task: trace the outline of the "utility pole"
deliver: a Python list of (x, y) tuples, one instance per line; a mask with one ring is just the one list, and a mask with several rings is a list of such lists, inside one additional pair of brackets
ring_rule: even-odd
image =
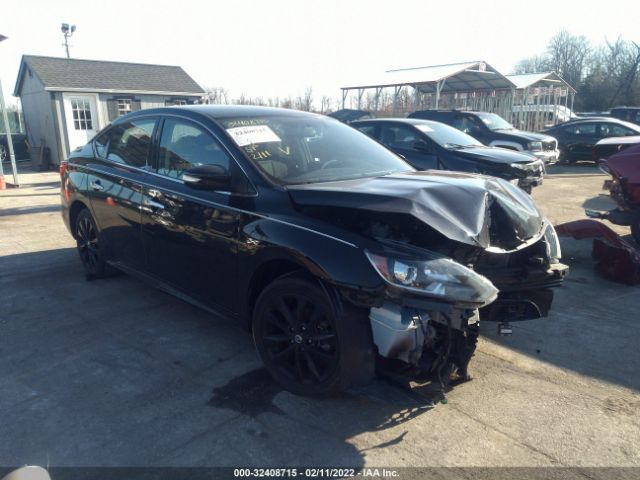
[(68, 58), (70, 58), (68, 40), (68, 38), (72, 36), (76, 29), (76, 25), (70, 25), (66, 23), (62, 23), (61, 28), (61, 30), (64, 36), (64, 45), (67, 59)]
[[(13, 145), (8, 117), (5, 105), (1, 82), (0, 83), (0, 109), (2, 112), (2, 117), (6, 134), (8, 147), (14, 182), (14, 186), (18, 187), (19, 185)], [(0, 158), (0, 190), (5, 188), (4, 174), (2, 165), (2, 161)], [(6, 40), (7, 36), (0, 35), (0, 42)]]

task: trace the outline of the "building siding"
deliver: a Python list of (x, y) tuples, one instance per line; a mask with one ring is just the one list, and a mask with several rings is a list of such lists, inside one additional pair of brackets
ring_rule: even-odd
[[(70, 150), (68, 137), (65, 105), (63, 99), (64, 92), (53, 92), (45, 91), (42, 84), (35, 75), (31, 76), (25, 74), (20, 94), (27, 134), (30, 144), (35, 148), (43, 145), (49, 148), (52, 163), (57, 165), (68, 156)], [(110, 122), (108, 107), (108, 100), (120, 98), (129, 98), (139, 101), (140, 109), (164, 107), (167, 102), (179, 98), (187, 98), (191, 101), (197, 101), (201, 96), (178, 97), (165, 95), (142, 94), (134, 95), (127, 93), (98, 93), (98, 97), (95, 124), (98, 131), (107, 126)], [(72, 92), (77, 95), (83, 95), (79, 92)]]
[(44, 90), (43, 85), (35, 75), (30, 76), (26, 74), (23, 80), (23, 84), (20, 98), (25, 122), (25, 129), (29, 143), (34, 149), (40, 146), (44, 146), (49, 148), (52, 162), (58, 164), (60, 156), (58, 145), (59, 143), (56, 133), (56, 124), (57, 120), (52, 107), (52, 101), (50, 93)]

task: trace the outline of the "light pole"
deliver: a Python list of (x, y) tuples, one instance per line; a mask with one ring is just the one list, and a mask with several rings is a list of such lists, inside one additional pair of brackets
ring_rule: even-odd
[(61, 28), (61, 30), (64, 36), (64, 45), (66, 53), (67, 58), (70, 58), (68, 40), (68, 38), (72, 36), (76, 29), (76, 25), (70, 25), (66, 23), (62, 23)]
[[(0, 83), (0, 109), (2, 112), (2, 117), (6, 134), (8, 147), (14, 182), (14, 186), (18, 187), (19, 185), (13, 145), (8, 117), (4, 100), (1, 82)], [(0, 159), (0, 189), (5, 188), (4, 174), (2, 164), (2, 159)], [(0, 43), (8, 38), (4, 35), (0, 35)]]

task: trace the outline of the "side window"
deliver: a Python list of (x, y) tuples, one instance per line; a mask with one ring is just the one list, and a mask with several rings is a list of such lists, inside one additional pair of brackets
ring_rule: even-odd
[(399, 126), (383, 125), (381, 129), (381, 141), (385, 146), (398, 148), (411, 149), (418, 138), (418, 134), (411, 128), (406, 126)]
[(114, 162), (128, 165), (140, 168), (146, 167), (151, 145), (151, 138), (156, 121), (155, 119), (136, 119), (131, 121), (115, 125), (96, 139), (94, 144), (98, 155)]
[(475, 131), (479, 131), (480, 130), (478, 126), (474, 121), (473, 118), (465, 115), (461, 116), (455, 117), (451, 124), (453, 127), (466, 133), (471, 133)]
[(178, 119), (165, 119), (160, 140), (158, 167), (157, 173), (174, 178), (181, 178), (184, 171), (192, 167), (204, 165), (219, 165), (229, 170), (230, 159), (228, 155), (211, 135), (199, 127), (189, 122)]
[(596, 135), (596, 123), (585, 123), (583, 124), (578, 124), (569, 126), (565, 128), (565, 132), (572, 135)]
[(372, 138), (376, 138), (374, 134), (375, 134), (376, 126), (374, 125), (360, 125), (356, 127), (359, 131), (367, 135)]
[[(635, 132), (625, 127), (616, 124), (612, 124), (606, 123), (608, 124), (603, 124), (603, 133), (606, 131), (607, 132), (606, 136), (612, 137), (618, 137), (625, 136), (634, 135)], [(607, 130), (604, 130), (605, 126)]]

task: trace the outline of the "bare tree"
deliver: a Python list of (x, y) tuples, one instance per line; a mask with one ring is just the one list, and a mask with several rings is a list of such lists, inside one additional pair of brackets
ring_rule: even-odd
[(544, 56), (534, 56), (532, 57), (524, 58), (517, 63), (514, 70), (514, 74), (526, 74), (542, 72), (551, 70), (550, 62), (548, 57)]
[(332, 102), (331, 98), (325, 95), (326, 96), (322, 96), (321, 101), (321, 107), (320, 112), (324, 114), (324, 113), (328, 113), (331, 109)]
[(313, 92), (312, 87), (309, 86), (305, 88), (304, 93), (302, 97), (298, 97), (297, 102), (296, 108), (306, 111), (311, 111), (313, 106)]
[(229, 96), (227, 90), (221, 87), (205, 87), (205, 94), (203, 99), (203, 103), (210, 104), (225, 104), (229, 103)]
[(571, 85), (578, 86), (582, 80), (585, 72), (585, 68), (591, 49), (589, 42), (586, 37), (573, 35), (566, 30), (562, 30), (552, 38), (548, 45), (547, 50), (548, 61), (551, 69), (560, 75)]

